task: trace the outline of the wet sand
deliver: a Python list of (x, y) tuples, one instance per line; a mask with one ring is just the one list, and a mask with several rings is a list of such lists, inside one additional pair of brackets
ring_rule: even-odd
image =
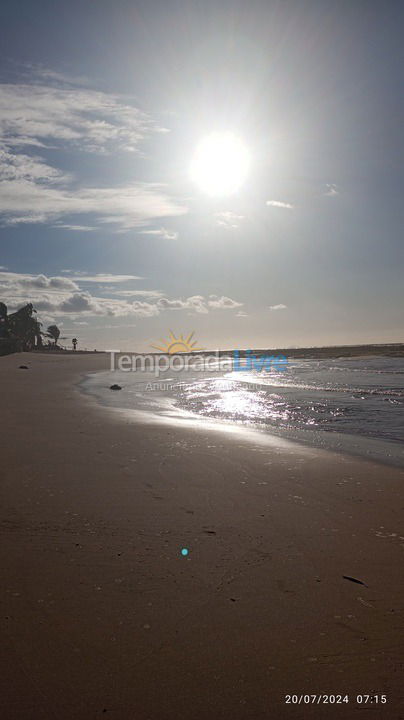
[[(83, 373), (108, 369), (109, 357), (101, 354), (67, 356), (23, 354), (0, 358), (1, 419), (1, 662), (0, 667), (1, 715), (7, 720), (91, 720), (104, 717), (113, 720), (266, 720), (270, 718), (404, 718), (403, 649), (404, 471), (344, 456), (313, 450), (275, 438), (257, 444), (237, 433), (223, 433), (209, 428), (143, 424), (99, 406), (79, 392), (76, 385)], [(285, 705), (286, 694), (349, 694), (349, 704)], [(387, 705), (357, 705), (356, 695), (387, 694)], [(346, 575), (363, 581), (364, 586), (342, 578)]]

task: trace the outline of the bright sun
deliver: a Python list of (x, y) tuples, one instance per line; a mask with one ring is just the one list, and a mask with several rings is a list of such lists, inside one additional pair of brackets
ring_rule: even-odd
[(213, 133), (201, 140), (196, 149), (191, 164), (191, 178), (199, 187), (205, 193), (212, 196), (222, 196), (234, 194), (242, 185), (248, 173), (250, 162), (250, 155), (243, 143), (238, 137), (230, 133)]

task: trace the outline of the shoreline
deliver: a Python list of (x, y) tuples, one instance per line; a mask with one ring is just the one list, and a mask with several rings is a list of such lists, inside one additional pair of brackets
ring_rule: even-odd
[[(401, 674), (404, 582), (400, 572), (404, 541), (399, 532), (404, 494), (404, 471), (351, 457), (305, 447), (273, 437), (268, 445), (247, 443), (235, 433), (219, 433), (213, 429), (137, 423), (105, 411), (76, 387), (83, 374), (108, 368), (109, 355), (58, 356), (22, 354), (0, 358), (3, 421), (1, 555), (2, 570), (3, 708), (8, 720), (53, 717), (80, 720), (110, 716), (115, 720), (185, 720), (290, 718), (356, 717), (362, 710), (353, 700), (356, 694), (378, 692), (388, 694), (388, 707), (367, 709), (369, 719), (404, 715)], [(348, 693), (352, 699), (347, 706), (285, 706), (285, 693)], [(367, 587), (346, 580), (343, 576), (360, 579)], [(190, 550), (186, 559), (180, 555), (183, 546)], [(20, 363), (30, 366), (28, 372), (17, 369)]]
[[(181, 408), (171, 399), (160, 394), (158, 398), (161, 408), (152, 409), (152, 405), (145, 411), (125, 403), (125, 393), (109, 393), (109, 384), (114, 378), (107, 376), (111, 373), (107, 370), (105, 373), (108, 378), (102, 393), (99, 385), (93, 386), (91, 380), (99, 376), (99, 372), (85, 374), (77, 384), (79, 391), (85, 396), (92, 398), (97, 406), (112, 411), (133, 422), (161, 425), (171, 424), (175, 428), (196, 426), (201, 429), (228, 434), (234, 433), (253, 443), (265, 443), (265, 437), (270, 446), (274, 437), (315, 451), (335, 453), (369, 461), (385, 466), (404, 469), (404, 447), (399, 442), (382, 438), (338, 432), (334, 430), (282, 427), (269, 423), (247, 423), (243, 421), (229, 420), (203, 415)], [(150, 385), (167, 385), (166, 389), (177, 384), (166, 381), (158, 381)], [(165, 404), (169, 412), (163, 410)]]

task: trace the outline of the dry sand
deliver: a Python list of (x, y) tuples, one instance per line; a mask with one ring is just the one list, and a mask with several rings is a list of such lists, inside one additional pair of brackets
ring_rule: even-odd
[[(91, 720), (104, 717), (115, 720), (262, 720), (270, 718), (403, 718), (403, 540), (404, 471), (274, 440), (272, 444), (255, 444), (239, 435), (177, 426), (142, 425), (101, 407), (80, 394), (75, 384), (84, 372), (107, 368), (107, 355), (52, 356), (23, 354), (0, 358), (1, 408), (1, 656), (0, 679), (1, 717), (5, 720)], [(287, 694), (349, 694), (350, 704), (293, 706), (283, 700)], [(357, 705), (357, 694), (386, 693), (388, 705)], [(368, 587), (343, 579), (343, 574), (363, 580)], [(181, 547), (189, 548), (189, 557), (181, 557)], [(18, 369), (23, 362), (30, 370)]]

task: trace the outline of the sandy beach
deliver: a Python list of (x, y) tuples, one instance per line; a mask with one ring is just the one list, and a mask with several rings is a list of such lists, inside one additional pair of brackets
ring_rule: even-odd
[[(57, 355), (32, 353), (0, 357), (1, 409), (1, 716), (7, 720), (93, 720), (106, 717), (115, 720), (262, 720), (270, 718), (403, 718), (403, 558), (402, 513), (404, 502), (404, 471), (271, 438), (265, 443), (208, 428), (145, 424), (99, 406), (76, 387), (85, 373), (108, 369), (108, 355)], [(287, 704), (286, 695), (349, 695), (349, 703)], [(357, 695), (387, 695), (387, 704), (357, 703)]]

